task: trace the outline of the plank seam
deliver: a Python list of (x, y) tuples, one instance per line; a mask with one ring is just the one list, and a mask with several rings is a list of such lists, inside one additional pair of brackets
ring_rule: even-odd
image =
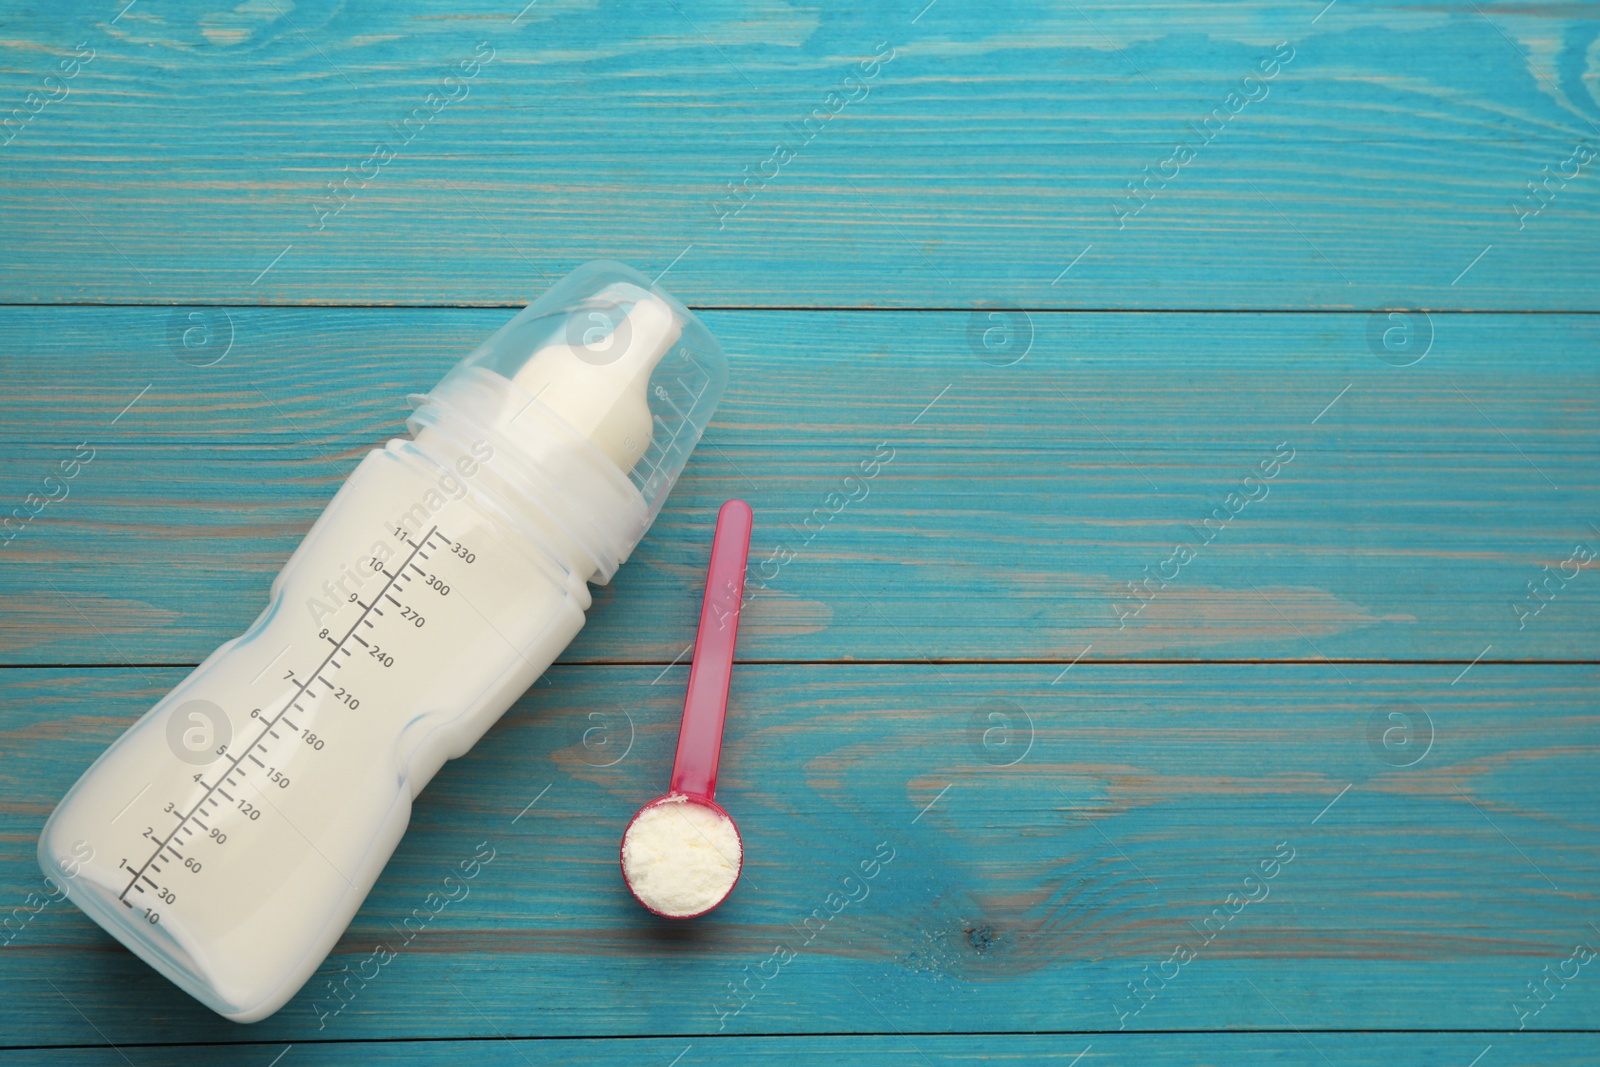
[[(1096, 306), (1040, 306), (1007, 306), (1007, 310), (1032, 314), (1225, 315), (1363, 315), (1399, 311), (1446, 315), (1600, 316), (1600, 309), (1531, 309), (1396, 305), (1380, 307), (1249, 307), (1227, 308), (1201, 307), (1143, 308)], [(273, 309), (278, 310), (519, 310), (527, 304), (508, 303), (415, 304), (411, 303), (220, 303), (205, 301), (161, 301), (153, 302), (0, 302), (0, 309), (90, 308), (153, 309), (188, 307), (201, 307), (241, 310)], [(722, 305), (693, 303), (684, 305), (695, 312), (954, 313), (993, 310), (990, 304), (939, 306), (839, 305)]]
[[(1509, 1036), (1520, 1032), (1515, 1030), (1356, 1028), (1315, 1029), (1263, 1028), (1231, 1028), (1211, 1030), (1191, 1029), (1149, 1030), (1078, 1030), (860, 1031), (770, 1032), (738, 1034), (692, 1032), (651, 1034), (531, 1035), (488, 1035), (346, 1038), (295, 1038), (294, 1045), (352, 1045), (511, 1041), (543, 1042), (622, 1041), (673, 1041), (685, 1039), (738, 1042), (753, 1039), (816, 1039), (868, 1037), (978, 1037), (1046, 1036), (1133, 1037), (1249, 1035), (1278, 1036), (1301, 1035), (1475, 1035), (1484, 1037)], [(116, 1046), (89, 1044), (0, 1045), (0, 1051), (14, 1051), (131, 1048), (274, 1047), (290, 1043), (290, 1039), (254, 1041), (124, 1042)], [(1600, 1034), (1600, 1029), (1564, 1028), (1541, 1028), (1520, 1033), (1580, 1035)]]
[[(1470, 665), (1528, 667), (1574, 666), (1600, 666), (1600, 660), (1582, 659), (1478, 659), (1407, 659), (1385, 660), (1350, 659), (1118, 659), (1091, 660), (1086, 667), (1187, 666), (1447, 666)], [(834, 667), (895, 666), (923, 667), (931, 664), (949, 666), (1036, 666), (1051, 667), (1078, 662), (1061, 659), (874, 659), (853, 658), (846, 660), (810, 659), (740, 659), (734, 661), (739, 666), (830, 666)], [(88, 669), (193, 669), (200, 664), (196, 662), (91, 663), (0, 663), (0, 670)], [(599, 667), (641, 668), (674, 667), (679, 661), (639, 660), (584, 660), (552, 664), (547, 670)]]

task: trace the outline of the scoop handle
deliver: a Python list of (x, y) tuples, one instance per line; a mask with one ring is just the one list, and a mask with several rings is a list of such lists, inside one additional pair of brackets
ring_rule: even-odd
[(750, 506), (742, 500), (731, 499), (719, 510), (670, 787), (672, 793), (686, 793), (710, 799), (714, 797), (729, 687), (742, 602), (753, 516)]

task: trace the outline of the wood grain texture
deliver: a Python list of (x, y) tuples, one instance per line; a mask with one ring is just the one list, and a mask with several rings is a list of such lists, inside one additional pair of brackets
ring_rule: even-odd
[[(715, 507), (736, 493), (756, 508), (751, 581), (761, 581), (741, 635), (740, 655), (751, 660), (926, 659), (1089, 659), (1593, 659), (1600, 583), (1570, 555), (1578, 544), (1600, 552), (1595, 349), (1600, 322), (1591, 316), (1437, 315), (1406, 319), (1426, 358), (1399, 369), (1373, 354), (1370, 315), (1033, 314), (1010, 324), (1022, 361), (993, 367), (968, 347), (992, 322), (962, 313), (708, 312), (705, 319), (733, 355), (731, 391), (661, 518), (601, 600), (567, 660), (669, 662), (690, 643)], [(0, 359), (17, 405), (0, 432), (0, 490), (17, 506), (84, 442), (95, 454), (60, 499), (0, 549), (0, 654), (8, 663), (194, 663), (261, 609), (272, 577), (361, 454), (403, 429), (406, 393), (423, 392), (508, 315), (501, 310), (13, 308), (0, 311)], [(1294, 453), (1273, 479), (1244, 482), (1281, 445)], [(893, 457), (865, 484), (848, 477), (883, 449)], [(205, 328), (212, 343), (185, 350), (173, 331)], [(1229, 519), (1229, 493), (1257, 496)], [(763, 566), (783, 546), (798, 553), (790, 564)], [(1196, 552), (1186, 566), (1170, 562), (1178, 544)]]
[[(581, 0), (483, 5), (310, 1), (295, 5), (94, 8), (27, 7), (8, 20), (0, 47), (0, 115), (22, 106), (81, 41), (95, 58), (1, 137), (0, 289), (9, 301), (518, 304), (578, 263), (603, 253), (670, 276), (690, 303), (723, 305), (971, 307), (983, 301), (1079, 308), (1439, 308), (1596, 310), (1596, 175), (1574, 152), (1600, 143), (1595, 44), (1600, 22), (1581, 5), (1542, 3), (1419, 8), (1405, 3), (1112, 2), (870, 5), (847, 10), (780, 3), (595, 4)], [(840, 107), (734, 218), (718, 213), (729, 184), (759, 172), (795, 123)], [(844, 79), (882, 44), (895, 56), (859, 89)], [(329, 221), (316, 211), (330, 183), (348, 181), (348, 205)], [(1548, 169), (1573, 176), (1542, 187), (1533, 218), (1513, 206)], [(494, 58), (457, 86), (443, 81), (484, 42)], [(447, 90), (407, 140), (395, 126)], [(1281, 41), (1293, 57), (1258, 80)], [(1135, 217), (1118, 217), (1117, 202), (1146, 204)], [(1172, 163), (1179, 142), (1195, 155)], [(373, 164), (378, 143), (395, 157)]]
[[(906, 1035), (671, 1039), (558, 1039), (364, 1043), (360, 1045), (296, 1043), (281, 1062), (284, 1067), (350, 1063), (355, 1055), (365, 1064), (411, 1067), (418, 1064), (463, 1063), (492, 1067), (585, 1063), (604, 1067), (678, 1063), (687, 1066), (759, 1064), (833, 1066), (842, 1063), (874, 1063), (900, 1067), (952, 1064), (1048, 1064), (1054, 1067), (1097, 1067), (1134, 1062), (1162, 1067), (1190, 1067), (1198, 1063), (1224, 1063), (1251, 1067), (1328, 1060), (1349, 1067), (1436, 1067), (1441, 1061), (1464, 1064), (1487, 1048), (1504, 1067), (1582, 1067), (1592, 1062), (1592, 1046), (1585, 1035), (1480, 1033), (1424, 1034), (1287, 1034), (1113, 1034), (1069, 1035)], [(286, 1047), (280, 1044), (142, 1047), (125, 1049), (141, 1067), (186, 1067), (231, 1062), (266, 1065)], [(121, 1050), (75, 1048), (0, 1052), (0, 1062), (10, 1067), (127, 1067)]]
[[(0, 873), (0, 1064), (827, 1063), (1574, 1065), (1600, 1060), (1598, 977), (1574, 947), (1600, 945), (1598, 579), (1577, 551), (1600, 549), (1600, 318), (1600, 16), (1586, 4), (1104, 0), (809, 6), (799, 3), (210, 1), (117, 3), (13, 5), (0, 16), (0, 389)], [(333, 957), (288, 1008), (250, 1029), (227, 1024), (164, 982), (69, 905), (46, 903), (33, 849), (48, 810), (108, 742), (261, 608), (270, 580), (362, 453), (404, 428), (406, 402), (573, 265), (604, 256), (634, 264), (703, 313), (734, 363), (729, 396), (661, 517), (557, 667), (420, 797), (409, 833)], [(719, 798), (740, 818), (750, 862), (730, 904), (691, 926), (654, 924), (622, 891), (615, 849), (625, 818), (666, 779), (714, 509), (732, 494), (751, 501), (758, 521)], [(497, 850), (470, 890), (407, 941), (399, 926), (480, 841)], [(889, 451), (869, 483), (845, 479)], [(375, 946), (398, 950), (369, 980)]]
[[(629, 901), (617, 871), (617, 836), (634, 807), (658, 791), (670, 760), (686, 668), (559, 666), (419, 799), (410, 831), (338, 949), (302, 994), (280, 1013), (242, 1032), (162, 981), (69, 905), (47, 906), (0, 951), (0, 991), (9, 1007), (5, 1044), (99, 1044), (84, 1017), (111, 1043), (447, 1037), (944, 1032), (1480, 1029), (1515, 1030), (1526, 984), (1600, 936), (1592, 926), (1600, 873), (1593, 666), (1476, 666), (1453, 685), (1454, 666), (1268, 665), (1079, 666), (1058, 682), (1041, 666), (747, 665), (735, 678), (718, 798), (740, 820), (747, 875), (728, 904), (695, 925), (664, 925)], [(0, 892), (16, 905), (42, 886), (33, 858), (36, 834), (53, 801), (123, 727), (180, 678), (180, 670), (0, 671), (7, 725), (1, 737)], [(396, 925), (483, 841), (496, 851), (470, 888), (406, 945)], [(1528, 1024), (1535, 1029), (1593, 1028), (1598, 1005), (1582, 969)], [(362, 966), (380, 944), (399, 952), (334, 1015), (327, 982)], [(1199, 953), (1137, 1011), (1127, 985), (1158, 969), (1181, 941)], [(728, 985), (760, 971), (772, 978), (736, 1014)], [(775, 973), (763, 966), (780, 944), (798, 953)], [(1223, 921), (1213, 917), (1243, 893), (1260, 898)]]

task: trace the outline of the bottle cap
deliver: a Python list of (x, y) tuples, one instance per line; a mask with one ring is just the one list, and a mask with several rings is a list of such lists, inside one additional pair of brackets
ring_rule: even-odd
[(595, 261), (578, 268), (519, 313), (459, 365), (458, 371), (481, 367), (511, 381), (531, 402), (540, 404), (589, 441), (627, 476), (643, 497), (649, 520), (654, 518), (712, 416), (729, 376), (726, 359), (712, 335), (687, 308), (632, 268), (612, 261)]
[(491, 467), (511, 492), (496, 498), (503, 512), (587, 581), (606, 582), (648, 529), (710, 420), (727, 384), (727, 358), (705, 327), (683, 305), (627, 265), (599, 260), (578, 268), (518, 314), (453, 369), (425, 398), (409, 421), (413, 433), (451, 442), (456, 453), (468, 452), (474, 440), (488, 444), (497, 457)]

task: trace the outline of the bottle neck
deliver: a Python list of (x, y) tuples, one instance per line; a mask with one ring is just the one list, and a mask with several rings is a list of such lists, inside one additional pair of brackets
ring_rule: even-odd
[(408, 422), (416, 450), (445, 469), (473, 473), (463, 480), (486, 508), (496, 513), (583, 582), (607, 583), (648, 527), (648, 511), (640, 492), (607, 456), (544, 405), (504, 377), (481, 368), (457, 368), (424, 397)]

